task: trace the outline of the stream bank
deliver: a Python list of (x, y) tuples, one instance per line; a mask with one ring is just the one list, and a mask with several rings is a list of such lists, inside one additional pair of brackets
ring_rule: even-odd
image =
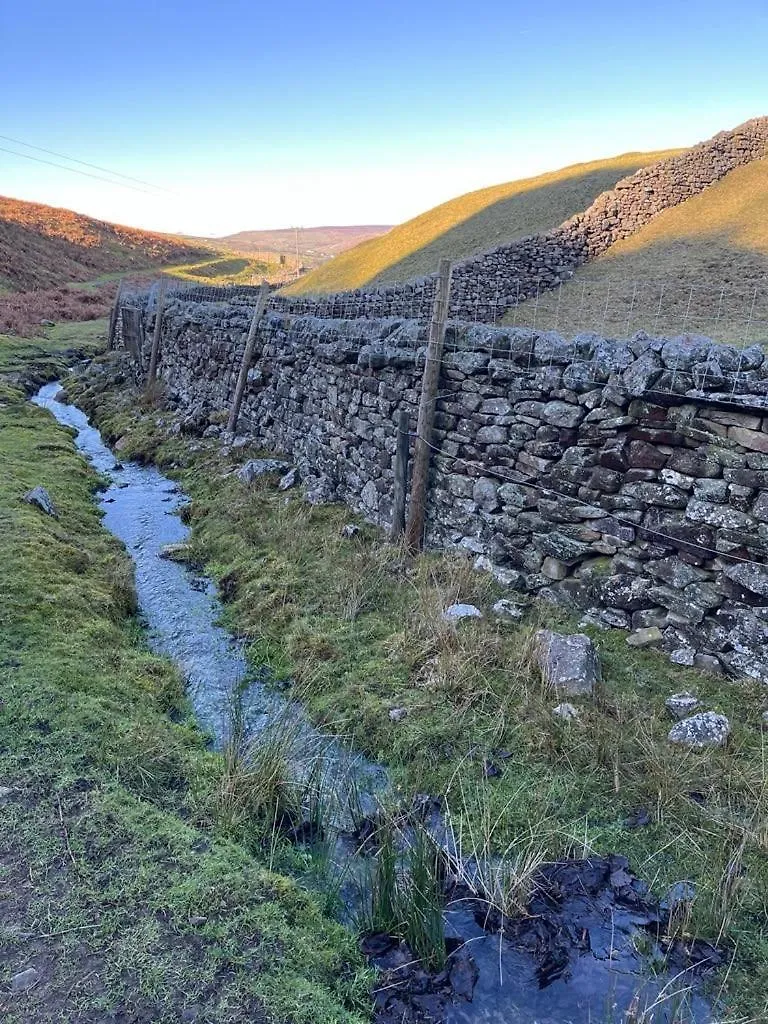
[[(365, 1024), (369, 1019), (371, 977), (351, 935), (322, 911), (318, 901), (290, 879), (268, 870), (268, 858), (232, 840), (210, 815), (219, 766), (191, 718), (180, 678), (169, 661), (149, 651), (137, 619), (132, 565), (122, 546), (103, 528), (94, 497), (99, 479), (75, 449), (71, 435), (24, 398), (25, 372), (20, 366), (12, 383), (0, 380), (0, 870), (0, 1017), (8, 1024), (141, 1024), (291, 1022), (306, 1024)], [(22, 499), (34, 487), (44, 487), (55, 505), (55, 518)], [(5, 342), (0, 340), (0, 374), (4, 368)], [(30, 376), (51, 375), (42, 365)]]

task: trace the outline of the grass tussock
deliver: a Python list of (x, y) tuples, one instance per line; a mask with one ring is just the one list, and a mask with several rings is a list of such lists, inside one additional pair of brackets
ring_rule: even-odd
[[(574, 632), (578, 625), (547, 606), (527, 612), (522, 624), (494, 618), (490, 606), (502, 593), (490, 577), (476, 573), (460, 558), (429, 553), (410, 561), (365, 523), (351, 538), (341, 530), (352, 516), (344, 507), (307, 505), (299, 492), (280, 493), (268, 479), (243, 488), (213, 440), (192, 453), (181, 438), (168, 439), (158, 423), (168, 412), (141, 413), (130, 394), (100, 391), (87, 380), (76, 390), (110, 436), (128, 436), (136, 452), (147, 450), (177, 477), (192, 499), (189, 514), (196, 553), (220, 582), (227, 622), (248, 640), (254, 667), (266, 664), (321, 725), (390, 766), (393, 782), (406, 800), (414, 793), (446, 794), (455, 837), (465, 851), (507, 853), (508, 874), (489, 875), (483, 885), (490, 898), (510, 910), (525, 900), (527, 883), (539, 859), (575, 852), (624, 853), (660, 897), (675, 883), (687, 879), (696, 891), (683, 929), (687, 935), (721, 939), (735, 955), (723, 993), (731, 1015), (768, 1016), (768, 934), (764, 928), (768, 874), (766, 843), (764, 692), (755, 682), (726, 680), (674, 666), (656, 651), (629, 651), (623, 632), (586, 629), (598, 646), (605, 680), (594, 700), (577, 700), (580, 718), (564, 722), (551, 712), (563, 698), (544, 686), (534, 652), (535, 630), (543, 625)], [(733, 730), (727, 748), (689, 754), (669, 745), (665, 697), (685, 689), (695, 692), (705, 707), (728, 714)], [(442, 611), (456, 600), (477, 604), (485, 617), (449, 625)]]

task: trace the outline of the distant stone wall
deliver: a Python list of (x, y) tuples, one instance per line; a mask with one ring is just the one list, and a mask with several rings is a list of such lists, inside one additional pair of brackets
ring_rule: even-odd
[[(508, 587), (587, 610), (600, 622), (625, 628), (658, 627), (662, 644), (678, 662), (768, 679), (768, 472), (768, 366), (759, 347), (739, 350), (694, 337), (668, 340), (639, 335), (624, 344), (585, 334), (569, 342), (552, 333), (471, 326), (449, 328), (438, 402), (427, 538), (432, 545), (463, 550)], [(415, 425), (425, 349), (425, 327), (412, 320), (326, 320), (270, 314), (261, 332), (243, 405), (243, 424), (266, 447), (291, 457), (313, 497), (340, 500), (382, 525), (391, 519), (396, 413), (407, 408)], [(160, 372), (184, 430), (216, 437), (236, 382), (250, 309), (174, 302), (165, 311)], [(145, 346), (152, 335), (152, 317), (145, 314)]]

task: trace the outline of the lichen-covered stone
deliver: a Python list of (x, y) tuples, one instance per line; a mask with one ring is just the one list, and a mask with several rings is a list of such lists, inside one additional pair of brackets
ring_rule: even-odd
[(536, 633), (537, 658), (545, 683), (556, 691), (571, 695), (591, 695), (596, 685), (601, 679), (600, 660), (592, 640), (584, 634), (566, 635), (547, 630), (541, 630)]
[(730, 733), (730, 723), (726, 716), (710, 711), (695, 714), (676, 723), (669, 732), (668, 737), (669, 742), (678, 745), (693, 749), (724, 746)]

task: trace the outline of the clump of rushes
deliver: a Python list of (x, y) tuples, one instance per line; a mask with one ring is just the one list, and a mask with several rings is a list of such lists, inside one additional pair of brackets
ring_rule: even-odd
[(377, 852), (370, 862), (369, 876), (363, 884), (369, 891), (369, 898), (363, 898), (359, 926), (363, 932), (384, 932), (405, 941), (415, 956), (430, 970), (440, 971), (446, 962), (444, 871), (442, 853), (423, 825), (405, 826), (393, 814), (382, 812), (373, 841)]

